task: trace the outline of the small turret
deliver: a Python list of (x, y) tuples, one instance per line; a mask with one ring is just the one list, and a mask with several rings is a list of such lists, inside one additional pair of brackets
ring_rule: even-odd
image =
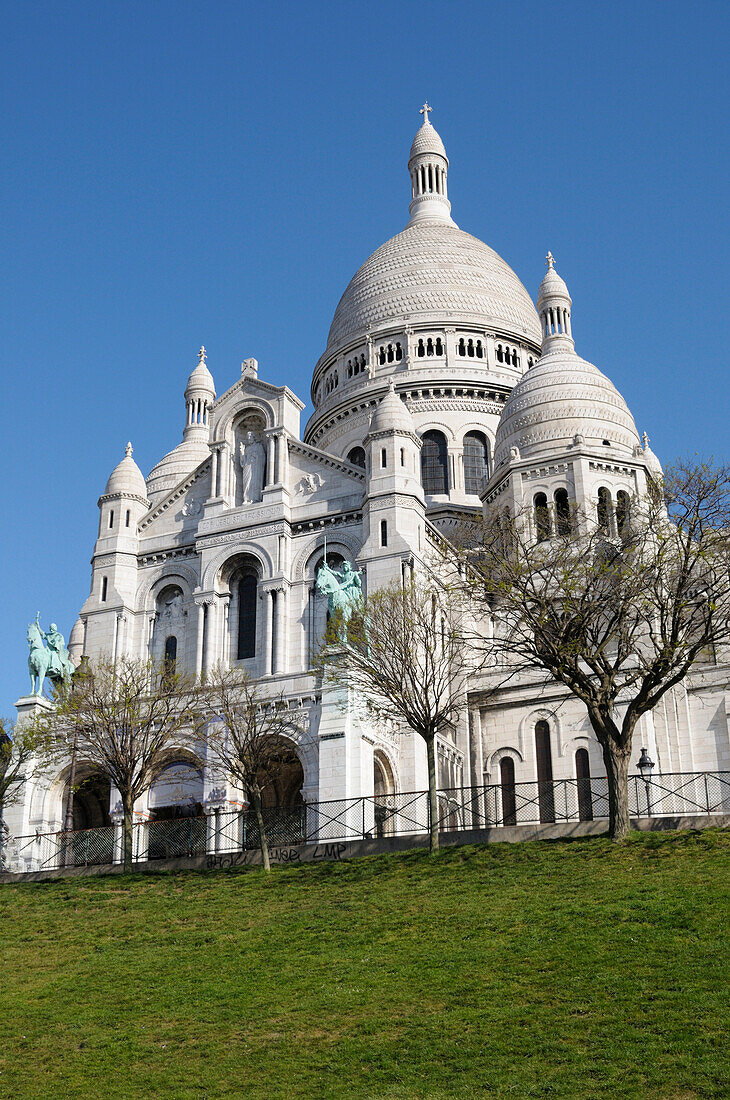
[(411, 148), (408, 166), (411, 178), (412, 200), (410, 204), (410, 225), (427, 220), (438, 221), (451, 225), (455, 225), (450, 215), (451, 205), (447, 196), (447, 176), (449, 163), (442, 140), (437, 132), (429, 121), (429, 114), (433, 109), (426, 102), (419, 112), (424, 115), (424, 122), (416, 134)]
[(566, 284), (555, 269), (555, 262), (551, 252), (547, 252), (546, 261), (548, 269), (543, 279), (538, 292), (537, 305), (542, 327), (542, 355), (558, 345), (574, 347), (571, 325), (571, 313), (572, 301)]
[(185, 439), (200, 437), (208, 441), (209, 411), (215, 399), (214, 379), (206, 364), (207, 354), (205, 347), (201, 346), (198, 355), (198, 361), (197, 365), (189, 377), (185, 392), (186, 410), (186, 424), (183, 435)]

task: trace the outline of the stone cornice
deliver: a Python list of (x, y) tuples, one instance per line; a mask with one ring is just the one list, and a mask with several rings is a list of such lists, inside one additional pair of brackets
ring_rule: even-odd
[(364, 482), (365, 474), (361, 467), (357, 466), (308, 444), (288, 436), (288, 446), (289, 452), (307, 458), (316, 463), (338, 471), (359, 481)]

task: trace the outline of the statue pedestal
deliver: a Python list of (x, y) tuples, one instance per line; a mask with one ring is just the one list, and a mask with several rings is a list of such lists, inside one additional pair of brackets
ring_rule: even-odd
[[(352, 688), (334, 682), (325, 669), (322, 691), (322, 703), (319, 730), (319, 802), (329, 804), (319, 807), (318, 840), (358, 839), (372, 828), (372, 804), (363, 805), (362, 796), (372, 797), (374, 788), (373, 738), (361, 704)], [(332, 647), (327, 656), (327, 664), (344, 659), (344, 647)]]
[(31, 695), (21, 697), (16, 701), (15, 705), (17, 713), (17, 723), (20, 725), (23, 721), (33, 717), (40, 712), (47, 712), (53, 710), (53, 703), (43, 696)]

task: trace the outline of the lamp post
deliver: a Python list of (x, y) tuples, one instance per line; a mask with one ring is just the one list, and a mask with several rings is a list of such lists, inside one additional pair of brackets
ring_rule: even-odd
[(654, 766), (654, 762), (649, 756), (645, 747), (642, 747), (640, 757), (637, 763), (637, 767), (641, 775), (645, 785), (647, 805), (647, 815), (651, 818), (651, 805), (650, 790), (651, 776)]

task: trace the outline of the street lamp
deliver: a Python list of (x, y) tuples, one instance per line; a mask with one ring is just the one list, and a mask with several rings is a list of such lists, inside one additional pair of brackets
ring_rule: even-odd
[(645, 747), (642, 747), (640, 757), (637, 763), (637, 767), (645, 784), (647, 805), (647, 815), (651, 818), (651, 808), (650, 789), (651, 777), (654, 766), (654, 762), (649, 756)]

